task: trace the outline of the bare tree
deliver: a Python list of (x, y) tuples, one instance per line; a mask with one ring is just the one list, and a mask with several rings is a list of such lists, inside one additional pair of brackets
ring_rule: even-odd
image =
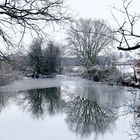
[[(29, 30), (30, 32), (31, 30), (32, 34), (36, 33), (41, 36), (44, 32), (43, 31), (44, 27), (50, 23), (55, 23), (53, 22), (59, 23), (66, 20), (70, 17), (66, 10), (67, 10), (65, 6), (64, 8), (64, 4), (63, 0), (1, 0), (0, 3), (0, 41), (5, 43), (9, 50), (15, 48), (13, 49), (17, 48), (22, 41), (25, 35)], [(13, 35), (18, 34), (18, 44), (14, 42), (17, 38), (13, 38), (16, 37)], [(0, 55), (1, 57), (5, 56), (1, 48)]]
[(84, 19), (80, 19), (77, 21), (72, 25), (71, 26), (69, 31), (68, 32), (68, 37), (69, 45), (72, 46), (71, 49), (72, 52), (79, 58), (86, 68), (88, 68), (94, 64), (96, 60), (97, 55), (99, 54), (102, 49), (113, 43), (113, 40), (112, 40), (114, 37), (110, 28), (105, 22), (106, 21), (100, 20)]
[(55, 43), (54, 42), (50, 41), (47, 46), (45, 50), (44, 49), (43, 58), (43, 72), (47, 74), (56, 73), (61, 64), (60, 60), (61, 52), (59, 45), (58, 45)]
[(17, 68), (16, 69), (15, 63), (14, 63), (11, 61), (6, 62), (8, 61), (0, 61), (0, 85), (4, 85), (10, 83), (10, 82), (19, 78), (19, 74), (20, 76), (21, 74)]
[(39, 74), (48, 75), (52, 74), (53, 73), (59, 72), (59, 68), (61, 65), (61, 50), (59, 46), (55, 43), (51, 41), (49, 41), (48, 45), (47, 43), (47, 47), (43, 49), (43, 39), (42, 38), (38, 38), (34, 39), (30, 47), (29, 55), (29, 59), (30, 67), (31, 67), (33, 71), (33, 75), (31, 76), (38, 78), (39, 76)]
[(29, 57), (29, 61), (31, 62), (29, 62), (31, 67), (33, 71), (33, 77), (34, 77), (38, 78), (41, 71), (42, 63), (42, 46), (43, 40), (41, 38), (37, 38), (35, 39), (34, 39), (30, 47)]
[(112, 8), (120, 12), (124, 17), (124, 19), (122, 23), (119, 23), (119, 22), (115, 15), (113, 14), (112, 14), (114, 18), (118, 25), (118, 30), (114, 31), (118, 34), (118, 40), (119, 46), (117, 48), (120, 50), (126, 51), (135, 50), (139, 48), (140, 48), (140, 34), (136, 33), (136, 27), (138, 22), (140, 18), (140, 16), (136, 13), (132, 13), (132, 11), (130, 9), (131, 3), (132, 5), (133, 0), (122, 0), (123, 8), (121, 9), (119, 9), (115, 7)]

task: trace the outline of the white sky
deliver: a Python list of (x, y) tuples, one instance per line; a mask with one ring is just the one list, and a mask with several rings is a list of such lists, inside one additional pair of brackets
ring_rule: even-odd
[(108, 5), (112, 5), (114, 0), (67, 0), (70, 5), (72, 9), (74, 9), (78, 12), (80, 17), (89, 18), (103, 18), (108, 16), (110, 12), (109, 9)]
[[(120, 9), (121, 7), (122, 9), (122, 0), (66, 0), (66, 4), (69, 5), (71, 11), (72, 10), (73, 15), (77, 18), (77, 19), (81, 17), (84, 18), (100, 19), (104, 19), (105, 20), (112, 26), (117, 26), (117, 24), (114, 19), (111, 13), (111, 10), (119, 22), (122, 23), (124, 19), (123, 16), (123, 14), (117, 11), (110, 7), (110, 6), (114, 6)], [(132, 14), (135, 13), (139, 13), (140, 15), (140, 0), (133, 0), (132, 4), (131, 2), (130, 10)], [(60, 33), (59, 30), (58, 32)]]
[[(69, 5), (73, 12), (77, 19), (81, 17), (84, 18), (101, 19), (102, 19), (106, 20), (109, 24), (110, 25), (114, 27), (118, 28), (117, 22), (116, 22), (111, 13), (112, 10), (112, 12), (115, 17), (119, 22), (122, 26), (122, 24), (124, 20), (124, 16), (121, 12), (117, 11), (109, 6), (114, 6), (119, 9), (121, 8), (122, 10), (123, 6), (122, 0), (66, 0), (66, 3)], [(130, 6), (130, 9), (129, 9), (131, 13), (132, 14), (136, 13), (140, 15), (140, 0), (133, 0)], [(55, 33), (54, 38), (57, 38), (60, 43), (63, 42), (63, 38), (65, 38), (65, 34), (64, 36), (63, 31), (58, 30), (58, 35), (56, 35)], [(140, 34), (140, 21), (138, 23), (137, 21), (135, 32), (136, 30), (136, 33)]]
[[(68, 11), (72, 12), (76, 19), (83, 17), (82, 18), (102, 19), (103, 19), (107, 21), (110, 25), (116, 27), (117, 29), (117, 24), (115, 21), (115, 20), (111, 14), (111, 9), (113, 12), (113, 13), (118, 21), (121, 23), (123, 23), (124, 18), (122, 13), (119, 12), (111, 8), (110, 6), (114, 6), (120, 9), (121, 7), (122, 9), (122, 0), (64, 0), (66, 1), (66, 5), (69, 5)], [(65, 41), (66, 35), (64, 30), (60, 30), (60, 28), (56, 28), (56, 30), (49, 31), (49, 29), (46, 29), (47, 32), (48, 30), (52, 38), (53, 39), (57, 41), (61, 44), (65, 44)], [(130, 11), (133, 13), (139, 13), (140, 15), (140, 0), (133, 0), (132, 4), (131, 2)], [(139, 35), (140, 33), (140, 26), (139, 28), (140, 23), (140, 21), (137, 25), (136, 30)], [(29, 41), (26, 41), (28, 45), (27, 46), (31, 43), (32, 40), (26, 39)]]
[[(110, 9), (109, 5), (113, 5), (115, 1), (120, 1), (118, 0), (66, 0), (66, 4), (69, 5), (70, 9), (67, 9), (71, 12), (72, 12), (74, 17), (77, 18), (77, 19), (82, 17), (83, 18), (102, 19), (108, 20), (108, 18), (110, 19), (112, 18), (111, 13), (111, 7)], [(63, 33), (61, 35), (60, 32), (62, 32), (64, 31), (57, 31), (59, 32), (59, 38), (61, 41), (61, 36), (63, 36)]]
[[(79, 17), (88, 18), (96, 18), (94, 19), (98, 18), (102, 18), (106, 20), (111, 20), (111, 17), (113, 20), (113, 17), (111, 15), (111, 7), (109, 6), (114, 6), (118, 8), (122, 8), (122, 0), (67, 0), (67, 2), (70, 6), (71, 8), (75, 10), (75, 12), (78, 12), (79, 16)], [(131, 2), (130, 10), (131, 10), (137, 13), (137, 12), (140, 13), (140, 0), (133, 0), (132, 4)], [(112, 13), (117, 13), (114, 9), (114, 12)]]

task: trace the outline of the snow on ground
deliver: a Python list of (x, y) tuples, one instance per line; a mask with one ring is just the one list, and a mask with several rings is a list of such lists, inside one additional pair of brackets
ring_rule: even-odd
[(114, 86), (102, 85), (104, 84), (94, 82), (94, 81), (84, 79), (79, 77), (73, 76), (71, 76), (57, 75), (56, 78), (44, 78), (34, 79), (30, 78), (28, 79), (18, 80), (8, 85), (7, 85), (0, 87), (0, 91), (5, 92), (16, 92), (25, 90), (34, 89), (46, 88), (53, 87), (62, 87), (74, 89), (79, 89), (80, 91), (78, 92), (77, 90), (77, 93), (84, 92), (84, 94), (87, 94), (83, 91), (86, 89), (90, 87), (94, 89), (94, 90), (98, 90), (100, 92), (108, 92), (112, 93), (112, 89), (113, 91), (117, 91), (120, 90), (120, 87)]
[(82, 66), (67, 66), (69, 67), (65, 67), (64, 70), (64, 74), (69, 75), (79, 75), (85, 71), (87, 69)]
[(125, 74), (135, 75), (134, 74), (134, 70), (132, 66), (130, 65), (121, 65), (116, 67), (120, 70), (118, 71), (120, 71)]
[(23, 78), (25, 79), (15, 81), (8, 85), (2, 86), (0, 87), (0, 91), (7, 91), (11, 92), (23, 90), (35, 89), (51, 87), (69, 86), (73, 86), (77, 85), (78, 86), (83, 85), (81, 86), (86, 85), (92, 82), (93, 84), (93, 81), (88, 81), (90, 80), (83, 79), (79, 77), (69, 76), (58, 75), (58, 76), (55, 77), (57, 78), (40, 78), (36, 79), (30, 78), (29, 79)]

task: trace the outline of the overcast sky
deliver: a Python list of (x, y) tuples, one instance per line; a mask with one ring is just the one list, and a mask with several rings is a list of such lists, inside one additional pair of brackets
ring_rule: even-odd
[[(115, 0), (67, 0), (72, 9), (75, 9), (76, 13), (77, 11), (79, 15), (79, 17), (90, 18), (103, 18), (107, 17), (110, 13), (110, 9), (109, 11), (110, 7), (108, 6), (113, 4)], [(116, 0), (118, 1), (120, 0)]]
[[(114, 6), (118, 8), (118, 9), (122, 8), (122, 0), (65, 0), (67, 6), (68, 4), (69, 6), (68, 11), (72, 13), (73, 14), (76, 19), (83, 17), (82, 18), (102, 19), (103, 19), (107, 21), (110, 25), (117, 28), (118, 27), (117, 24), (114, 19), (111, 13), (112, 10), (112, 12), (118, 21), (122, 24), (124, 19), (123, 14), (119, 12), (112, 8), (110, 7), (113, 6)], [(46, 31), (50, 33), (50, 38), (54, 39), (55, 40), (59, 43), (65, 44), (66, 42), (65, 37), (66, 39), (66, 34), (65, 30), (60, 30), (60, 28), (53, 28), (56, 30), (51, 30), (50, 32), (48, 27), (46, 30)], [(133, 0), (133, 2), (132, 2), (129, 10), (130, 10), (132, 14), (136, 13), (140, 13), (140, 0)], [(140, 21), (137, 25), (136, 31), (140, 34)], [(26, 41), (28, 47), (32, 40), (30, 40), (26, 39), (29, 41)]]
[[(111, 13), (112, 13), (119, 22), (122, 26), (122, 24), (124, 20), (124, 15), (120, 12), (119, 12), (114, 9), (110, 7), (113, 6), (114, 6), (119, 9), (121, 8), (122, 10), (123, 3), (122, 5), (122, 0), (66, 0), (66, 5), (67, 3), (70, 7), (74, 16), (75, 14), (77, 19), (81, 17), (84, 18), (100, 19), (104, 19), (105, 20), (112, 26), (118, 28), (117, 23), (113, 17)], [(130, 6), (130, 10), (131, 14), (138, 13), (140, 13), (140, 0), (133, 0)], [(63, 35), (62, 31), (58, 30), (59, 35), (57, 37), (60, 42), (62, 41)], [(140, 22), (135, 26), (137, 26), (136, 30), (139, 34), (140, 32)], [(55, 37), (56, 39), (56, 34)]]
[[(73, 10), (74, 8), (76, 13), (77, 12), (79, 15), (79, 17), (90, 18), (103, 18), (109, 20), (110, 20), (111, 17), (112, 19), (111, 12), (111, 7), (109, 6), (114, 6), (118, 8), (121, 8), (122, 6), (122, 0), (67, 0), (67, 2)], [(135, 12), (140, 12), (140, 0), (133, 0), (133, 2), (131, 4), (130, 9)], [(116, 11), (113, 11), (113, 13), (116, 13)]]

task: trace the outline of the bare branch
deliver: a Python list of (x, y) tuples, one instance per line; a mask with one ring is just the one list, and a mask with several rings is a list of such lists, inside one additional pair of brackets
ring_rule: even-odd
[(135, 45), (137, 46), (127, 48), (117, 47), (119, 50), (128, 51), (135, 50), (140, 48), (140, 45)]
[[(114, 9), (120, 12), (124, 15), (125, 19), (123, 23), (122, 22), (122, 26), (118, 21), (117, 18), (112, 14), (119, 27), (119, 29), (115, 32), (119, 32), (118, 33), (121, 39), (119, 45), (119, 47), (116, 47), (120, 50), (128, 51), (133, 50), (139, 49), (140, 48), (139, 45), (138, 45), (140, 42), (140, 35), (136, 33), (134, 33), (134, 30), (135, 26), (134, 26), (140, 18), (139, 16), (135, 14), (131, 14), (129, 9), (133, 1), (134, 0), (122, 0), (123, 6), (123, 10), (119, 9), (115, 7), (111, 7)], [(134, 45), (133, 44), (135, 43), (129, 40), (133, 39), (131, 38), (135, 39), (136, 43), (137, 42), (139, 43)]]
[[(20, 36), (18, 39), (18, 43), (15, 45), (20, 46), (21, 43), (24, 37), (26, 32), (30, 31), (42, 37), (42, 36), (46, 36), (46, 33), (44, 32), (44, 28), (41, 27), (47, 27), (49, 23), (61, 23), (70, 20), (71, 18), (70, 14), (67, 13), (67, 7), (64, 6), (64, 1), (62, 0), (2, 0), (0, 3), (0, 35), (3, 40), (10, 49), (11, 46), (14, 50), (14, 39), (13, 33), (15, 30), (15, 35), (20, 34)], [(7, 30), (8, 28), (8, 32), (7, 34)], [(9, 33), (10, 31), (10, 35)]]
[(116, 38), (115, 40), (114, 34), (111, 29), (104, 21), (100, 20), (96, 20), (94, 21), (90, 19), (86, 20), (85, 19), (81, 19), (77, 21), (72, 25), (71, 25), (70, 29), (68, 32), (68, 38), (67, 38), (71, 47), (71, 51), (79, 58), (83, 65), (87, 68), (94, 65), (97, 56), (102, 49), (112, 43), (113, 43), (113, 40), (119, 41)]

